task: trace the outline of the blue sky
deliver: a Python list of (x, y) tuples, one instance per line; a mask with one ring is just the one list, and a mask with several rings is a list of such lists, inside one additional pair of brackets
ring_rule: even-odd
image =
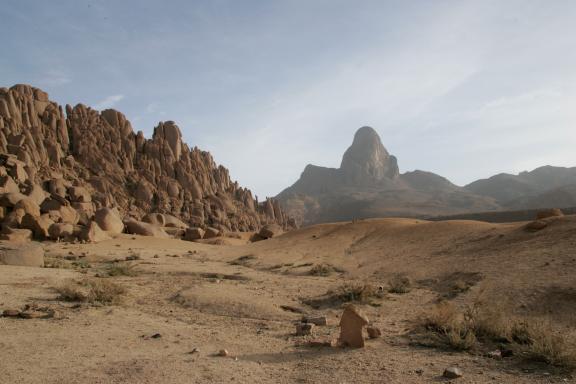
[(128, 1), (92, 0), (49, 1), (3, 0), (0, 12), (2, 22), (1, 87), (23, 82), (42, 88), (58, 103), (84, 103), (98, 109), (113, 107), (125, 113), (135, 130), (142, 130), (149, 137), (158, 121), (175, 120), (189, 144), (210, 151), (217, 161), (230, 169), (232, 177), (261, 197), (275, 195), (295, 181), (307, 163), (337, 167), (357, 128), (367, 124), (377, 129), (387, 150), (398, 157), (401, 171), (420, 169), (436, 172), (460, 185), (501, 172), (518, 172), (546, 164), (576, 166), (576, 1), (564, 0), (283, 0)]

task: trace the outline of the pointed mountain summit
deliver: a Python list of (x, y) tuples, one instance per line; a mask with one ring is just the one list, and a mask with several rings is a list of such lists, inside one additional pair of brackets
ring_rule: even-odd
[(364, 126), (356, 131), (352, 145), (344, 153), (340, 168), (343, 177), (347, 184), (372, 184), (377, 183), (385, 179), (391, 179), (399, 176), (399, 171), (396, 158), (390, 155), (383, 145), (377, 132), (372, 127)]
[(327, 168), (308, 164), (297, 182), (277, 196), (292, 217), (302, 224), (348, 220), (359, 218), (394, 216), (416, 217), (453, 214), (462, 212), (489, 211), (499, 208), (493, 198), (477, 195), (453, 184), (448, 180), (431, 172), (417, 171), (400, 174), (397, 159), (386, 150), (376, 130), (365, 125), (356, 131), (352, 144), (344, 153), (340, 168)]

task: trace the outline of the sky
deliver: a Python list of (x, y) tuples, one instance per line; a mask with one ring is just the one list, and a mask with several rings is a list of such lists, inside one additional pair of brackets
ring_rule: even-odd
[(229, 168), (232, 178), (261, 197), (272, 196), (294, 183), (307, 164), (337, 168), (358, 127), (369, 125), (376, 129), (388, 151), (398, 157), (401, 172), (419, 169), (437, 173), (460, 185), (502, 172), (515, 173), (545, 165), (576, 166), (576, 0), (332, 0), (57, 0), (51, 1), (3, 0), (0, 9), (3, 36), (0, 57), (0, 87), (24, 82), (48, 91), (51, 99), (62, 104), (83, 103), (97, 109), (115, 108), (126, 115), (135, 130), (142, 130), (148, 138), (159, 121), (173, 120), (179, 125), (188, 144), (211, 152), (217, 162)]

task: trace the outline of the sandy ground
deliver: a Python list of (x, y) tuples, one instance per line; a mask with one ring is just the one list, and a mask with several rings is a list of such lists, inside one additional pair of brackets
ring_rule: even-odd
[[(534, 233), (523, 230), (523, 223), (491, 224), (469, 221), (431, 222), (403, 219), (364, 220), (353, 223), (325, 224), (297, 230), (271, 240), (248, 244), (242, 239), (223, 239), (216, 245), (124, 235), (98, 244), (44, 243), (48, 261), (61, 267), (55, 268), (0, 266), (0, 311), (30, 304), (55, 310), (52, 319), (23, 319), (0, 317), (0, 383), (420, 383), (443, 382), (442, 373), (447, 366), (459, 366), (465, 374), (457, 383), (550, 383), (575, 381), (570, 373), (540, 364), (525, 365), (511, 360), (494, 360), (477, 353), (447, 351), (414, 345), (408, 336), (422, 314), (434, 307), (453, 279), (467, 280), (472, 288), (450, 300), (462, 305), (480, 294), (512, 302), (516, 313), (537, 316), (545, 314), (572, 331), (576, 326), (576, 217), (568, 216), (554, 221), (549, 227)], [(308, 340), (337, 338), (340, 304), (313, 308), (303, 302), (318, 297), (348, 281), (385, 285), (395, 273), (406, 274), (416, 283), (408, 294), (386, 294), (371, 305), (359, 305), (371, 322), (382, 330), (382, 338), (367, 341), (365, 349), (309, 347)], [(55, 288), (70, 280), (107, 279), (127, 288), (119, 303), (105, 306), (60, 301)], [(286, 305), (309, 314), (328, 316), (329, 325), (315, 328), (313, 336), (294, 336), (294, 322), (303, 315), (281, 308)], [(124, 259), (136, 255), (136, 260), (128, 261), (138, 273), (134, 276), (102, 277), (111, 261)], [(337, 270), (327, 276), (310, 276), (310, 269), (324, 262)], [(228, 357), (214, 356), (221, 348), (230, 352)]]

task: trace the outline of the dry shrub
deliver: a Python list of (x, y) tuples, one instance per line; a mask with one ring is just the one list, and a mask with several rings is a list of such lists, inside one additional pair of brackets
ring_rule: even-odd
[(376, 298), (381, 297), (380, 291), (374, 286), (370, 284), (358, 283), (347, 283), (342, 285), (336, 289), (327, 293), (330, 294), (341, 302), (352, 302), (369, 303), (372, 299)]
[(389, 280), (389, 293), (404, 294), (410, 292), (411, 290), (412, 283), (409, 277), (401, 274), (397, 274)]
[(106, 271), (109, 276), (135, 276), (139, 273), (135, 268), (135, 264), (121, 263), (114, 263), (107, 266)]
[(310, 269), (309, 274), (313, 276), (328, 276), (339, 270), (330, 264), (326, 263), (321, 263), (315, 265)]
[(443, 302), (438, 305), (423, 318), (422, 326), (434, 335), (436, 344), (444, 346), (452, 349), (461, 350), (470, 350), (478, 343), (473, 329), (470, 327), (465, 315), (456, 308), (452, 303), (447, 302)]
[(489, 303), (478, 298), (472, 305), (466, 308), (466, 318), (470, 324), (470, 327), (474, 330), (475, 334), (479, 339), (500, 342), (508, 342), (511, 337), (511, 330), (514, 322), (504, 304), (500, 302), (493, 301)]
[(71, 263), (59, 257), (54, 257), (46, 256), (45, 259), (45, 268), (50, 268), (67, 269), (71, 268)]
[(566, 368), (576, 369), (576, 343), (553, 326), (552, 322), (540, 319), (535, 320), (524, 320), (514, 325), (512, 336), (515, 342), (521, 345), (519, 348), (524, 354), (526, 358), (536, 361), (544, 362), (548, 364)]
[(354, 302), (358, 303), (376, 305), (373, 300), (379, 298), (383, 297), (382, 291), (373, 285), (364, 283), (357, 283), (346, 283), (336, 288), (328, 290), (325, 294), (319, 297), (307, 299), (303, 299), (303, 303), (311, 306), (317, 308), (325, 306), (334, 306), (349, 302)]
[(97, 303), (104, 304), (114, 304), (118, 302), (120, 298), (120, 296), (126, 292), (122, 286), (107, 280), (99, 279), (93, 279), (80, 282), (76, 282), (70, 279), (55, 289), (59, 294), (59, 299), (64, 301), (79, 302), (87, 302), (93, 304)]
[(76, 302), (82, 302), (87, 300), (87, 295), (78, 283), (72, 280), (67, 280), (61, 285), (55, 288), (55, 289), (59, 295), (58, 299), (63, 301)]
[(424, 317), (421, 324), (434, 338), (436, 346), (443, 346), (458, 350), (468, 350), (473, 348), (480, 342), (487, 342), (506, 343), (521, 356), (525, 358), (565, 368), (576, 369), (576, 340), (568, 334), (563, 334), (551, 321), (529, 318), (518, 319), (512, 315), (508, 309), (501, 304), (477, 301), (461, 310), (450, 302), (443, 302), (438, 305)]

